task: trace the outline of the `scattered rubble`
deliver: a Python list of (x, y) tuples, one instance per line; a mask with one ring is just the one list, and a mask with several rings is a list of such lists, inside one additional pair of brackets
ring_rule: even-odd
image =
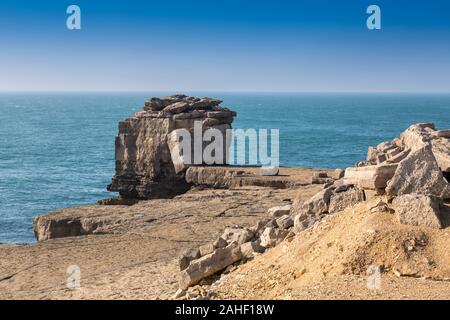
[[(375, 148), (369, 146), (367, 156), (367, 165), (355, 168), (349, 168), (345, 170), (344, 182), (356, 185), (364, 190), (367, 198), (368, 190), (374, 190), (378, 194), (385, 194), (389, 196), (401, 223), (415, 225), (420, 225), (437, 228), (441, 228), (440, 208), (442, 200), (450, 198), (450, 185), (448, 179), (450, 168), (450, 141), (448, 137), (448, 130), (437, 131), (433, 123), (420, 123), (411, 126), (402, 133), (399, 138), (381, 143)], [(375, 212), (381, 208), (373, 208)]]
[(181, 289), (186, 289), (190, 286), (196, 284), (201, 280), (212, 275), (239, 260), (243, 257), (239, 246), (233, 243), (224, 248), (219, 248), (208, 254), (198, 259), (191, 261), (188, 267), (182, 271), (182, 275), (179, 284)]
[[(240, 259), (221, 259), (220, 269), (224, 269), (237, 261), (251, 259), (254, 255), (276, 246), (286, 238), (289, 233), (297, 234), (309, 228), (328, 215), (343, 211), (377, 195), (387, 195), (387, 202), (381, 200), (374, 206), (369, 209), (371, 213), (395, 213), (401, 223), (434, 228), (441, 228), (440, 211), (442, 200), (449, 197), (449, 184), (445, 177), (448, 172), (446, 162), (449, 157), (447, 131), (435, 131), (433, 124), (420, 124), (409, 127), (399, 138), (381, 143), (376, 148), (368, 147), (367, 161), (359, 162), (356, 168), (338, 169), (332, 175), (319, 171), (312, 174), (311, 184), (323, 184), (325, 188), (307, 200), (295, 199), (292, 205), (273, 207), (268, 210), (269, 219), (261, 220), (251, 228), (227, 228), (221, 238), (226, 239), (229, 246), (233, 244), (240, 245)], [(210, 269), (196, 267), (203, 261), (208, 261), (203, 257), (192, 261), (188, 268), (196, 270), (193, 280), (184, 280), (184, 284), (192, 283), (211, 275)], [(213, 245), (209, 245), (206, 251), (212, 256), (218, 249), (210, 254)], [(218, 267), (212, 266), (212, 270), (220, 271)], [(443, 157), (443, 151), (448, 153)]]

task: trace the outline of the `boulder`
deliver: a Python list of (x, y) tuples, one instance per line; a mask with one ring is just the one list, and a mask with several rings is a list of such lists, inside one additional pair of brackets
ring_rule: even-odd
[(279, 171), (279, 167), (277, 166), (264, 166), (260, 168), (259, 173), (260, 175), (265, 176), (274, 176), (278, 175)]
[(249, 229), (245, 228), (235, 227), (229, 227), (224, 230), (224, 232), (221, 237), (229, 243), (231, 243), (235, 242), (240, 245), (251, 240), (254, 236), (255, 235), (253, 231)]
[(193, 249), (190, 249), (186, 250), (180, 255), (179, 262), (179, 266), (181, 271), (185, 269), (189, 266), (190, 262), (196, 259), (200, 258), (200, 250), (197, 248)]
[(331, 197), (328, 211), (331, 213), (337, 212), (353, 206), (358, 203), (364, 201), (365, 199), (364, 191), (358, 188), (351, 187), (346, 190), (342, 192), (337, 192), (333, 193)]
[(266, 248), (275, 246), (285, 239), (284, 238), (288, 235), (288, 231), (283, 229), (276, 229), (271, 227), (267, 227), (262, 234), (260, 238), (261, 243), (260, 241), (261, 246), (266, 247)]
[(306, 229), (309, 228), (324, 217), (324, 215), (312, 215), (306, 216), (301, 214), (294, 216), (294, 226), (291, 230), (296, 234), (297, 234)]
[(404, 159), (408, 156), (411, 150), (410, 149), (406, 149), (401, 152), (395, 155), (388, 159), (387, 158), (387, 163), (398, 163)]
[(371, 163), (372, 164), (377, 164), (377, 157), (379, 153), (380, 155), (380, 151), (373, 147), (369, 147), (368, 149), (367, 156), (367, 162)]
[(288, 215), (284, 215), (276, 219), (276, 224), (279, 228), (283, 229), (287, 229), (293, 226), (293, 219)]
[(176, 114), (181, 113), (185, 111), (189, 108), (189, 104), (186, 102), (182, 102), (176, 102), (167, 106), (162, 110), (165, 112)]
[(438, 165), (443, 172), (450, 172), (450, 140), (447, 138), (439, 138), (441, 139), (436, 139), (431, 141), (432, 151), (438, 164)]
[(443, 134), (439, 134), (440, 131), (435, 130), (434, 124), (430, 123), (423, 123), (421, 124), (416, 124), (411, 126), (401, 134), (401, 139), (404, 145), (414, 151), (423, 148), (426, 144), (431, 143), (433, 153), (440, 169), (444, 172), (450, 172), (450, 140)]
[(201, 280), (214, 274), (224, 269), (228, 266), (242, 259), (242, 254), (239, 246), (232, 244), (224, 248), (217, 248), (214, 252), (191, 262), (187, 268), (182, 271), (179, 285), (182, 290), (196, 284)]
[(263, 220), (259, 220), (254, 226), (250, 227), (250, 229), (255, 235), (255, 237), (259, 237), (262, 233), (269, 222), (272, 223), (273, 220), (271, 219), (261, 219)]
[(38, 241), (42, 241), (55, 238), (69, 237), (86, 235), (88, 227), (77, 217), (64, 217), (52, 218), (48, 215), (37, 215), (33, 220), (33, 227), (36, 238)]
[(234, 181), (234, 177), (238, 172), (222, 167), (206, 166), (191, 166), (186, 170), (185, 177), (186, 181), (191, 184), (210, 187), (215, 188), (228, 188), (233, 185)]
[(279, 206), (268, 209), (268, 214), (272, 217), (280, 217), (284, 215), (286, 215), (290, 213), (291, 207), (290, 205), (286, 205), (284, 206)]
[(253, 242), (247, 242), (241, 245), (240, 247), (243, 259), (244, 258), (249, 259), (254, 257), (255, 253), (262, 253), (264, 252), (266, 248), (262, 246), (256, 241), (251, 241)]
[(213, 242), (214, 249), (226, 247), (228, 244), (228, 242), (224, 239), (221, 237), (218, 238), (218, 239)]
[(440, 219), (440, 206), (442, 202), (439, 198), (416, 194), (406, 194), (393, 198), (392, 205), (401, 223), (416, 226), (424, 226), (434, 228), (443, 228)]
[(389, 182), (386, 189), (386, 193), (391, 196), (401, 195), (414, 193), (433, 196), (441, 198), (447, 198), (450, 194), (450, 190), (448, 182), (445, 179), (436, 161), (430, 144), (426, 144), (425, 146), (410, 153), (404, 160), (400, 162), (396, 171), (393, 177)]
[(215, 249), (214, 245), (212, 243), (208, 243), (208, 244), (203, 245), (199, 247), (200, 255), (203, 256), (204, 256), (213, 252)]
[(328, 207), (330, 202), (331, 196), (333, 193), (334, 187), (329, 187), (319, 192), (308, 200), (304, 202), (299, 210), (295, 210), (294, 212), (299, 213), (305, 215), (319, 215), (328, 212)]
[(353, 184), (363, 189), (369, 189), (373, 190), (384, 189), (386, 186), (388, 181), (393, 177), (398, 165), (399, 164), (381, 164), (355, 168), (347, 168), (345, 172), (344, 179), (344, 184)]
[(395, 143), (391, 141), (381, 142), (377, 147), (377, 150), (382, 153), (387, 153), (388, 151), (397, 147)]
[(400, 137), (403, 145), (410, 149), (414, 151), (420, 149), (424, 147), (426, 143), (430, 141), (432, 137), (432, 132), (435, 131), (435, 127), (433, 123), (420, 123), (412, 125), (401, 134)]

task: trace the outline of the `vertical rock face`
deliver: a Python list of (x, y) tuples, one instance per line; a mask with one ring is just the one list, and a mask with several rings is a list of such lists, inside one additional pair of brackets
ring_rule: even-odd
[(400, 163), (393, 177), (389, 182), (386, 188), (386, 193), (391, 196), (397, 196), (414, 193), (432, 196), (440, 198), (448, 198), (450, 194), (450, 190), (448, 182), (445, 179), (433, 154), (431, 145), (424, 145), (424, 147), (413, 152)]
[(401, 223), (418, 226), (419, 225), (435, 228), (442, 228), (442, 224), (440, 220), (440, 210), (441, 200), (437, 198), (418, 194), (407, 194), (396, 197), (393, 201), (393, 205)]
[[(184, 177), (186, 169), (194, 163), (194, 128), (198, 128), (202, 138), (207, 129), (216, 129), (215, 133), (220, 132), (223, 138), (219, 146), (222, 146), (224, 156), (220, 160), (209, 161), (205, 164), (222, 164), (226, 163), (227, 148), (226, 131), (231, 128), (231, 124), (236, 113), (219, 106), (222, 101), (217, 99), (188, 97), (184, 95), (174, 95), (164, 98), (151, 98), (145, 102), (144, 111), (135, 113), (133, 117), (124, 120), (119, 123), (119, 132), (115, 142), (115, 151), (116, 171), (108, 190), (118, 192), (122, 197), (143, 199), (169, 197), (185, 192), (189, 186)], [(187, 151), (182, 148), (183, 136), (187, 132), (191, 135), (192, 141), (190, 153), (192, 157), (187, 157)], [(200, 153), (212, 143), (216, 142), (214, 138), (206, 141), (200, 141)], [(194, 164), (204, 164), (203, 159), (201, 159)]]

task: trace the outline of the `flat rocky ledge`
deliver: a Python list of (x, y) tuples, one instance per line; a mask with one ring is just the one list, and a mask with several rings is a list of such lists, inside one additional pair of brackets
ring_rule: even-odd
[[(168, 199), (142, 200), (133, 205), (94, 205), (63, 209), (36, 217), (34, 221), (34, 228), (36, 237), (39, 241), (57, 238), (80, 236), (92, 234), (120, 234), (130, 232), (143, 232), (154, 225), (192, 216), (194, 220), (217, 216), (224, 220), (228, 220), (228, 214), (236, 210), (252, 215), (264, 215), (271, 204), (277, 205), (288, 204), (294, 199), (296, 190), (300, 188), (311, 189), (317, 189), (318, 184), (312, 184), (313, 177), (317, 170), (305, 168), (281, 168), (278, 176), (262, 176), (258, 174), (260, 168), (238, 167), (204, 167), (200, 166), (188, 168), (187, 178), (193, 186), (191, 190), (184, 194)], [(319, 170), (326, 174), (333, 175), (334, 170)], [(210, 223), (215, 224), (214, 219), (211, 218)]]
[[(206, 244), (219, 236), (225, 228), (237, 225), (247, 228), (266, 216), (268, 208), (290, 204), (298, 196), (308, 198), (324, 187), (319, 184), (300, 185), (311, 180), (316, 170), (282, 168), (278, 179), (286, 176), (303, 183), (284, 189), (255, 186), (241, 186), (217, 189), (196, 185), (186, 193), (171, 199), (143, 200), (134, 205), (95, 205), (64, 209), (40, 216), (37, 220), (38, 227), (36, 232), (40, 242), (29, 245), (0, 245), (0, 280), (0, 298), (45, 299), (77, 298), (90, 299), (143, 299), (170, 298), (178, 288), (179, 273), (178, 256), (185, 250)], [(82, 273), (82, 289), (73, 291), (66, 288), (67, 275), (66, 270), (71, 265), (79, 266)], [(246, 168), (253, 172), (258, 168)]]

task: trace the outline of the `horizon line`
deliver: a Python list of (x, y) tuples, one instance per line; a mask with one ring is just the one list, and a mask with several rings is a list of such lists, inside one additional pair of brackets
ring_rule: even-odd
[(246, 90), (0, 90), (0, 93), (165, 93), (178, 94), (201, 93), (230, 93), (253, 94), (413, 94), (437, 94), (435, 95), (450, 94), (450, 91), (295, 91), (291, 90), (281, 91), (268, 91)]

